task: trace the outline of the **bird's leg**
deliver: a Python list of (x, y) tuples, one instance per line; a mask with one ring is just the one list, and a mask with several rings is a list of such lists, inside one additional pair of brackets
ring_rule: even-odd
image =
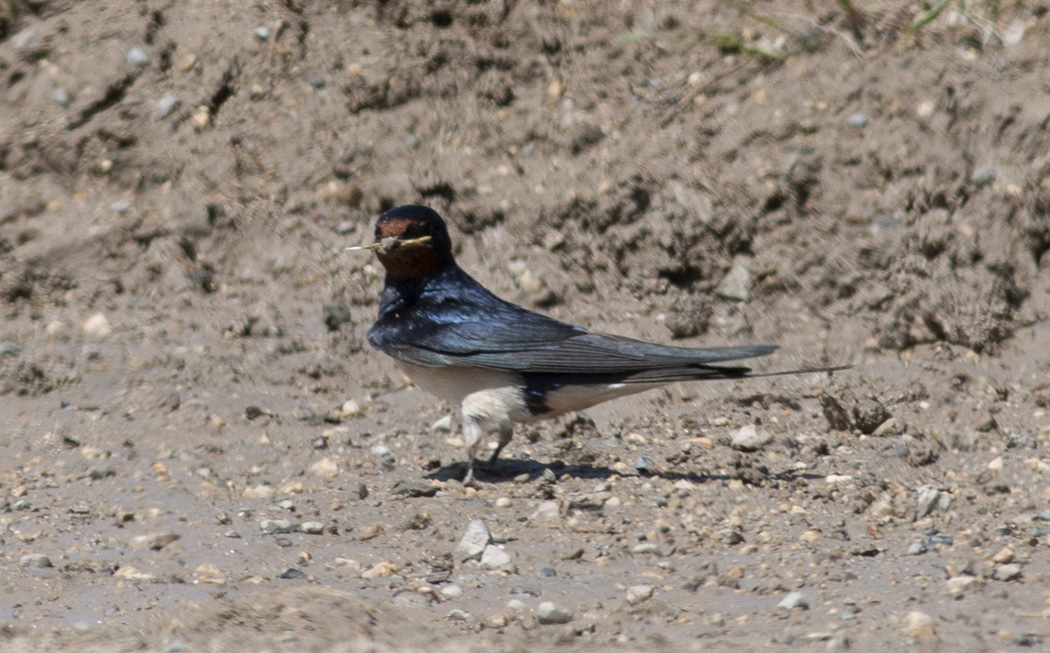
[(479, 421), (475, 416), (467, 414), (465, 411), (462, 416), (464, 445), (466, 449), (468, 458), (467, 467), (467, 471), (463, 481), (463, 485), (471, 485), (474, 481), (474, 465), (476, 457), (477, 448), (483, 435), (483, 430)]
[(497, 446), (488, 462), (488, 466), (494, 466), (501, 452), (505, 446), (511, 442), (513, 435), (513, 424), (509, 422), (504, 422), (499, 425), (499, 433)]
[(468, 452), (467, 470), (462, 482), (465, 487), (474, 485), (475, 481), (474, 476), (474, 466), (475, 460), (473, 451)]

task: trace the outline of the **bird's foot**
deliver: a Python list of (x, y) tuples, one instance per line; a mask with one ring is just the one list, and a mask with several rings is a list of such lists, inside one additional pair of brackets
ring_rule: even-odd
[(478, 482), (474, 475), (474, 461), (470, 460), (468, 463), (466, 473), (461, 483), (466, 487), (478, 487)]

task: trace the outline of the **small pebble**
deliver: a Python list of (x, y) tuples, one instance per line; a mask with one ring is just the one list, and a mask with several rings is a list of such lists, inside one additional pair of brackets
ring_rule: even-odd
[(1005, 564), (996, 568), (994, 574), (995, 580), (1008, 581), (1019, 579), (1022, 574), (1021, 566), (1017, 564)]
[(325, 79), (318, 75), (314, 75), (309, 78), (308, 82), (313, 88), (320, 89), (325, 87), (326, 83)]
[(393, 563), (389, 561), (381, 561), (360, 574), (365, 578), (380, 578), (391, 577), (397, 574), (398, 567)]
[(209, 563), (203, 563), (194, 571), (194, 575), (198, 577), (200, 583), (207, 584), (224, 585), (226, 581), (225, 575), (219, 567)]
[(158, 119), (162, 119), (167, 117), (179, 106), (179, 100), (175, 95), (168, 93), (161, 97), (157, 102), (155, 110), (155, 114)]
[(651, 469), (654, 465), (654, 461), (646, 456), (642, 455), (637, 458), (635, 465), (635, 469), (643, 473)]
[(745, 425), (736, 431), (731, 438), (731, 446), (738, 451), (751, 452), (759, 450), (773, 441), (773, 437), (768, 432), (753, 425)]
[(904, 630), (907, 635), (921, 639), (932, 638), (936, 638), (936, 629), (934, 619), (929, 615), (925, 613), (917, 611), (913, 611), (908, 613), (905, 619)]
[(920, 518), (925, 517), (931, 513), (936, 506), (941, 494), (939, 490), (928, 486), (925, 486), (919, 489), (917, 516)]
[(60, 87), (54, 90), (52, 94), (52, 100), (60, 106), (65, 107), (69, 105), (71, 101), (71, 98), (68, 92), (65, 88)]
[(973, 172), (970, 179), (972, 183), (978, 186), (986, 185), (994, 181), (997, 176), (997, 171), (994, 166), (987, 165), (976, 168)]
[(463, 594), (463, 590), (458, 585), (450, 584), (441, 588), (440, 592), (443, 597), (447, 599), (455, 599), (461, 597)]
[(296, 526), (292, 521), (285, 519), (267, 519), (260, 522), (260, 529), (265, 533), (288, 533), (296, 531)]
[(853, 114), (847, 118), (846, 123), (850, 128), (862, 129), (867, 125), (868, 121), (867, 115), (861, 112)]
[(132, 581), (138, 581), (151, 582), (155, 579), (154, 575), (142, 571), (132, 566), (121, 566), (114, 574), (116, 577)]
[(333, 478), (339, 475), (340, 470), (337, 463), (333, 460), (329, 458), (323, 458), (310, 465), (309, 472), (313, 475), (326, 478)]
[(751, 277), (749, 269), (750, 258), (742, 256), (736, 256), (730, 269), (717, 287), (716, 291), (719, 296), (734, 301), (745, 302), (749, 300), (750, 296)]
[(1005, 546), (992, 557), (992, 561), (998, 564), (1005, 564), (1013, 562), (1015, 558), (1015, 552), (1010, 546)]
[(965, 575), (959, 575), (947, 579), (944, 584), (944, 590), (946, 594), (955, 597), (960, 597), (972, 586), (979, 587), (978, 580), (975, 576)]
[(166, 546), (180, 539), (181, 535), (171, 532), (166, 533), (154, 533), (141, 535), (133, 537), (129, 542), (129, 546), (132, 550), (141, 551), (147, 550), (158, 551), (162, 549)]
[(936, 110), (936, 103), (932, 100), (925, 100), (916, 105), (916, 114), (919, 118), (924, 120), (930, 118)]
[(134, 47), (127, 52), (125, 59), (125, 63), (130, 66), (140, 68), (147, 66), (150, 61), (150, 57), (142, 48)]
[(379, 457), (387, 456), (392, 453), (391, 449), (385, 445), (379, 444), (373, 446), (370, 450), (373, 455)]
[(877, 427), (872, 434), (875, 437), (887, 437), (899, 435), (904, 432), (905, 428), (903, 423), (895, 417), (890, 417)]
[(197, 61), (197, 57), (195, 53), (190, 52), (180, 58), (177, 64), (177, 67), (180, 72), (187, 72), (193, 69)]
[(277, 491), (283, 494), (302, 494), (302, 481), (289, 481), (281, 486)]
[(253, 29), (253, 33), (255, 37), (261, 41), (265, 41), (269, 39), (271, 34), (270, 29), (264, 26), (260, 26)]
[(112, 334), (113, 329), (105, 315), (101, 313), (96, 313), (85, 320), (81, 325), (81, 330), (85, 336), (100, 339), (105, 338)]
[[(353, 399), (349, 399), (341, 405), (339, 412), (340, 417), (345, 419), (346, 418), (361, 415), (363, 412), (360, 403)], [(341, 324), (349, 321), (348, 312), (347, 313), (347, 319), (332, 320)], [(325, 319), (327, 323), (329, 320)]]
[(432, 497), (436, 495), (439, 489), (437, 486), (417, 481), (399, 480), (391, 489), (391, 494), (413, 498), (426, 497)]
[(19, 560), (19, 565), (24, 568), (49, 568), (53, 566), (52, 562), (48, 556), (44, 554), (28, 554), (23, 556)]
[(925, 554), (928, 550), (925, 543), (919, 542), (915, 542), (910, 544), (908, 548), (906, 554), (912, 556)]
[(472, 616), (468, 613), (462, 610), (458, 609), (452, 609), (445, 617), (450, 621), (454, 621), (469, 622), (472, 620)]
[(495, 502), (496, 507), (502, 508), (506, 508), (511, 506), (512, 504), (511, 500), (507, 497), (499, 497)]
[(278, 505), (281, 509), (286, 510), (290, 512), (294, 512), (296, 508), (294, 502), (289, 499), (279, 501)]
[(190, 119), (191, 123), (197, 131), (202, 130), (208, 126), (211, 120), (211, 108), (207, 105), (199, 105), (192, 111)]
[(629, 604), (634, 605), (644, 602), (651, 598), (653, 594), (654, 588), (649, 585), (636, 585), (628, 588), (626, 594), (626, 599)]
[(806, 609), (810, 608), (808, 602), (801, 592), (791, 592), (778, 604), (778, 608), (787, 611), (797, 608)]
[(325, 526), (324, 522), (315, 521), (308, 521), (302, 523), (299, 528), (300, 531), (306, 534), (323, 534)]
[(536, 617), (538, 622), (545, 625), (556, 624), (565, 624), (573, 621), (573, 612), (563, 609), (557, 606), (552, 602), (544, 602), (539, 604), (536, 610)]
[(953, 536), (937, 535), (931, 535), (928, 539), (928, 544), (933, 545), (952, 546), (954, 542)]
[(279, 577), (281, 579), (301, 579), (306, 577), (306, 573), (296, 568), (292, 567), (285, 570)]
[(246, 488), (242, 493), (243, 498), (261, 498), (263, 499), (268, 498), (274, 495), (276, 491), (272, 486), (263, 485)]

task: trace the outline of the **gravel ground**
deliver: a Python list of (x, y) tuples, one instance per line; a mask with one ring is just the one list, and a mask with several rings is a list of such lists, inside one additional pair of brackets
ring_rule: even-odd
[[(0, 650), (128, 651), (649, 650), (1009, 650), (1050, 646), (1050, 133), (1050, 7), (1048, 3), (834, 3), (418, 1), (96, 2), (0, 0)], [(373, 220), (386, 207), (421, 201), (446, 215), (461, 265), (501, 296), (592, 329), (681, 345), (781, 344), (760, 371), (852, 364), (845, 372), (673, 386), (519, 430), (500, 465), (466, 488), (455, 408), (421, 393), (365, 342), (383, 280), (377, 263), (342, 248), (370, 240)]]

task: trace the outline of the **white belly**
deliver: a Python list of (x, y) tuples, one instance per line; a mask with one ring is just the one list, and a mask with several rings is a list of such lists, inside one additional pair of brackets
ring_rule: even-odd
[(520, 376), (511, 372), (461, 367), (426, 367), (400, 362), (404, 371), (419, 388), (461, 408), (465, 417), (470, 417), (482, 422), (497, 424), (528, 421), (529, 417), (523, 394)]
[(403, 362), (399, 362), (406, 374), (419, 388), (455, 405), (459, 405), (467, 396), (482, 390), (520, 386), (520, 378), (514, 373), (476, 368), (454, 367), (425, 367)]
[(548, 392), (544, 402), (549, 411), (533, 415), (527, 408), (520, 376), (512, 372), (462, 367), (426, 367), (399, 362), (405, 372), (419, 388), (461, 408), (464, 416), (491, 423), (528, 422), (551, 418), (567, 413), (581, 411), (603, 402), (665, 385), (664, 383), (642, 384), (603, 384), (567, 386)]

